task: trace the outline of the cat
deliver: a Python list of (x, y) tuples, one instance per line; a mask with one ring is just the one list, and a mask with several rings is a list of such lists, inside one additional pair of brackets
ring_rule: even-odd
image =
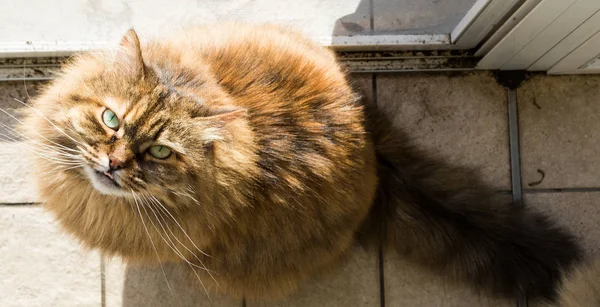
[(284, 298), (314, 277), (333, 271), (342, 263), (357, 240), (363, 237), (453, 281), (464, 283), (494, 296), (555, 299), (563, 273), (579, 263), (584, 255), (574, 236), (537, 211), (514, 204), (485, 186), (476, 173), (452, 166), (410, 146), (409, 139), (400, 129), (391, 125), (376, 106), (362, 101), (332, 51), (287, 28), (261, 24), (221, 23), (190, 28), (164, 38), (152, 40), (142, 45), (134, 29), (126, 32), (116, 50), (76, 54), (57, 78), (48, 84), (26, 110), (21, 132), (35, 145), (38, 154), (34, 160), (41, 199), (63, 228), (86, 247), (137, 265), (176, 262), (190, 267), (190, 276), (201, 281), (201, 286), (235, 297), (257, 300)]
[[(587, 306), (591, 307), (600, 306), (600, 259), (596, 259), (596, 260), (584, 262), (573, 270), (565, 275), (559, 290), (558, 306), (563, 307), (578, 307)], [(552, 306), (551, 302), (546, 305)]]

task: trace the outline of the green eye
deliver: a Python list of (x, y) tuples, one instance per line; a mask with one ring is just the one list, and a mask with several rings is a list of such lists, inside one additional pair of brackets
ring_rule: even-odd
[(148, 149), (148, 153), (152, 156), (158, 159), (165, 159), (169, 157), (172, 153), (172, 151), (167, 147), (160, 145), (157, 145), (153, 146)]
[(105, 125), (110, 128), (116, 131), (119, 126), (119, 122), (118, 118), (115, 113), (111, 110), (110, 109), (106, 109), (103, 113), (102, 115), (102, 119)]

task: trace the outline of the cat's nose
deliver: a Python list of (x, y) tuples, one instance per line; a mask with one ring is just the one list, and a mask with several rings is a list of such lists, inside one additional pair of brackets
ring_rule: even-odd
[(123, 168), (124, 162), (118, 158), (112, 155), (110, 155), (109, 158), (109, 163), (111, 170), (117, 170)]
[(128, 144), (122, 141), (117, 141), (113, 147), (111, 152), (108, 153), (109, 165), (110, 170), (116, 170), (128, 167), (132, 161), (133, 157), (133, 153), (130, 148)]

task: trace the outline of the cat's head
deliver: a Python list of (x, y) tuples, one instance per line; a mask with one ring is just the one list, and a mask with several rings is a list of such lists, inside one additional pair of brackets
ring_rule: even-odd
[(104, 197), (134, 197), (135, 193), (163, 198), (196, 199), (195, 195), (210, 192), (219, 182), (220, 174), (226, 169), (244, 169), (239, 163), (249, 162), (252, 151), (246, 111), (234, 105), (203, 67), (172, 67), (169, 63), (182, 61), (167, 53), (155, 61), (147, 61), (135, 32), (130, 29), (122, 39), (118, 49), (112, 54), (89, 54), (78, 57), (34, 102), (28, 114), (23, 128), (38, 150), (38, 159), (44, 170), (41, 181), (48, 187), (86, 182)]

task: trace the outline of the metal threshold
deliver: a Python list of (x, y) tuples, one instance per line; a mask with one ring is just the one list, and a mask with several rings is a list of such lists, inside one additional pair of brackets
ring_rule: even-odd
[[(351, 73), (387, 73), (420, 72), (463, 71), (474, 70), (479, 58), (469, 52), (454, 50), (446, 51), (388, 51), (366, 52), (338, 52), (339, 60), (347, 69)], [(6, 58), (0, 59), (0, 81), (36, 81), (51, 80), (62, 64), (67, 61), (68, 57), (28, 57), (26, 58)]]

